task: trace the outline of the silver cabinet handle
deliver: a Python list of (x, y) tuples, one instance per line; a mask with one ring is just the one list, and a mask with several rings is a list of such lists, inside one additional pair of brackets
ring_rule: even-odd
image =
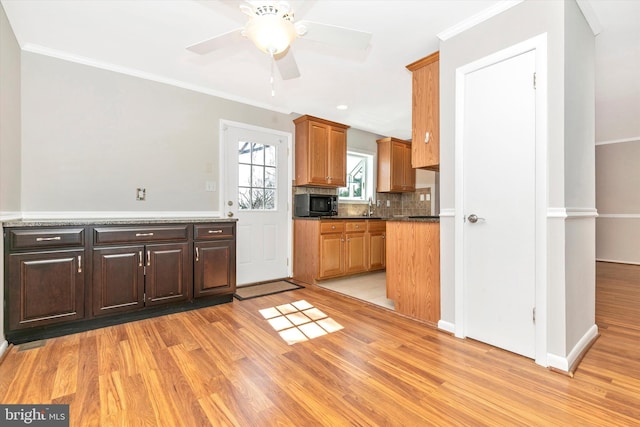
[(145, 237), (152, 236), (155, 234), (152, 232), (148, 233), (136, 233), (135, 236), (138, 237)]
[(151, 263), (150, 250), (147, 250), (147, 265), (148, 267)]
[(82, 273), (82, 257), (80, 256), (77, 257), (78, 263), (78, 267), (77, 271), (78, 273)]
[(199, 261), (199, 249), (197, 246), (195, 249), (196, 259), (195, 258), (196, 262)]
[(37, 243), (38, 242), (45, 241), (57, 241), (61, 240), (61, 238), (60, 236), (57, 236), (53, 237), (40, 237), (36, 238)]
[(222, 230), (209, 230), (208, 233), (211, 234), (219, 234), (223, 232)]
[(142, 266), (143, 264), (143, 259), (142, 261), (143, 254), (142, 256), (142, 251), (139, 251), (139, 266)]

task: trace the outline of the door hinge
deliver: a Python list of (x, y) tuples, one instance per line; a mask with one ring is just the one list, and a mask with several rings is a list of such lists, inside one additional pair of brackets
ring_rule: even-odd
[(532, 311), (532, 316), (534, 325), (536, 322), (536, 308), (534, 307)]
[(535, 72), (533, 74), (533, 85), (534, 91), (537, 87), (537, 76)]

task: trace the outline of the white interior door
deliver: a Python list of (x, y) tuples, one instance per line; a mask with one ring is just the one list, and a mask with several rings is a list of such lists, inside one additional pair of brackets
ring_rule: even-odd
[(467, 336), (531, 358), (535, 357), (536, 334), (533, 313), (535, 305), (536, 273), (536, 105), (534, 79), (536, 56), (535, 51), (529, 51), (477, 70), (466, 75), (464, 83), (463, 194), (464, 225), (463, 230), (464, 329)]
[(288, 201), (290, 191), (288, 148), (291, 137), (280, 132), (266, 130), (248, 126), (223, 124), (224, 159), (226, 174), (225, 199), (220, 209), (225, 215), (237, 218), (237, 285), (242, 285), (282, 278), (289, 277), (288, 259), (291, 241), (289, 220), (291, 216)]

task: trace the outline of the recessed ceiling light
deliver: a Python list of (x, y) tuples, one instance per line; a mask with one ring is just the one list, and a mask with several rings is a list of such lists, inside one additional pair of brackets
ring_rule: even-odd
[(339, 110), (347, 110), (348, 108), (348, 106), (344, 104), (341, 104), (336, 107)]

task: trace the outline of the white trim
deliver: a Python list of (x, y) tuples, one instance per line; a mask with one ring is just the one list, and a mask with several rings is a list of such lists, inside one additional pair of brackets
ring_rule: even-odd
[(577, 4), (581, 11), (584, 17), (591, 29), (595, 37), (602, 32), (602, 26), (589, 0), (576, 0)]
[(600, 218), (615, 219), (640, 219), (640, 214), (598, 214), (599, 219)]
[(636, 136), (638, 137), (626, 138), (622, 139), (608, 140), (597, 142), (595, 144), (596, 146), (603, 145), (632, 142), (640, 142), (640, 136)]
[(289, 109), (279, 108), (274, 105), (261, 103), (251, 99), (241, 97), (225, 92), (213, 90), (209, 88), (162, 76), (127, 67), (100, 61), (85, 57), (71, 54), (39, 45), (30, 43), (26, 43), (22, 48), (23, 51), (34, 53), (101, 69), (169, 85), (241, 103), (271, 111), (287, 114), (293, 113)]
[(567, 210), (564, 208), (553, 208), (549, 207), (548, 209), (547, 207), (547, 218), (567, 218)]
[(439, 216), (440, 218), (447, 217), (455, 217), (456, 215), (456, 210), (451, 208), (446, 208), (448, 209), (442, 209), (440, 212)]
[(224, 210), (225, 202), (228, 199), (226, 194), (228, 185), (226, 177), (227, 172), (226, 167), (225, 135), (226, 131), (229, 126), (248, 130), (276, 135), (286, 139), (287, 155), (287, 193), (288, 197), (287, 204), (287, 245), (288, 275), (293, 277), (293, 221), (291, 197), (293, 193), (292, 179), (293, 173), (293, 136), (290, 132), (267, 128), (259, 126), (224, 119), (220, 119), (219, 126), (219, 180), (220, 184), (219, 199), (219, 207)]
[(22, 217), (22, 213), (20, 212), (0, 212), (0, 222), (5, 221), (9, 221), (18, 220)]
[(438, 329), (454, 334), (455, 332), (455, 324), (443, 320), (439, 320), (437, 325)]
[(203, 218), (220, 219), (220, 213), (216, 211), (119, 211), (34, 211), (30, 212), (22, 212), (21, 218), (15, 219), (32, 220), (65, 219), (140, 219), (173, 218)]
[(503, 0), (488, 8), (468, 18), (441, 32), (436, 35), (441, 41), (445, 41), (479, 24), (521, 3), (524, 0)]
[(547, 355), (548, 366), (565, 372), (569, 372), (569, 370), (577, 360), (578, 358), (598, 334), (598, 327), (594, 323), (587, 331), (566, 357), (550, 354)]
[[(533, 50), (536, 52), (536, 74), (537, 78), (535, 130), (536, 134), (535, 147), (535, 205), (535, 255), (535, 296), (536, 316), (535, 339), (535, 362), (543, 366), (547, 366), (547, 285), (547, 193), (547, 148), (548, 144), (547, 133), (547, 117), (548, 113), (547, 98), (547, 34), (544, 33), (465, 65), (456, 69), (455, 104), (455, 170), (454, 174), (455, 188), (455, 217), (464, 219), (464, 172), (463, 151), (464, 143), (465, 79), (466, 75), (483, 68)], [(455, 252), (454, 257), (455, 337), (465, 338), (464, 267), (464, 225), (462, 220), (456, 220), (454, 230)], [(562, 213), (566, 214), (563, 208)]]
[(0, 344), (0, 358), (1, 358), (3, 354), (7, 351), (8, 347), (8, 342), (9, 341), (5, 340)]
[(586, 218), (595, 218), (599, 216), (597, 209), (593, 208), (566, 208), (567, 219)]
[(608, 259), (596, 258), (596, 261), (607, 262), (623, 264), (636, 265), (640, 265), (640, 262), (631, 261), (619, 260)]

